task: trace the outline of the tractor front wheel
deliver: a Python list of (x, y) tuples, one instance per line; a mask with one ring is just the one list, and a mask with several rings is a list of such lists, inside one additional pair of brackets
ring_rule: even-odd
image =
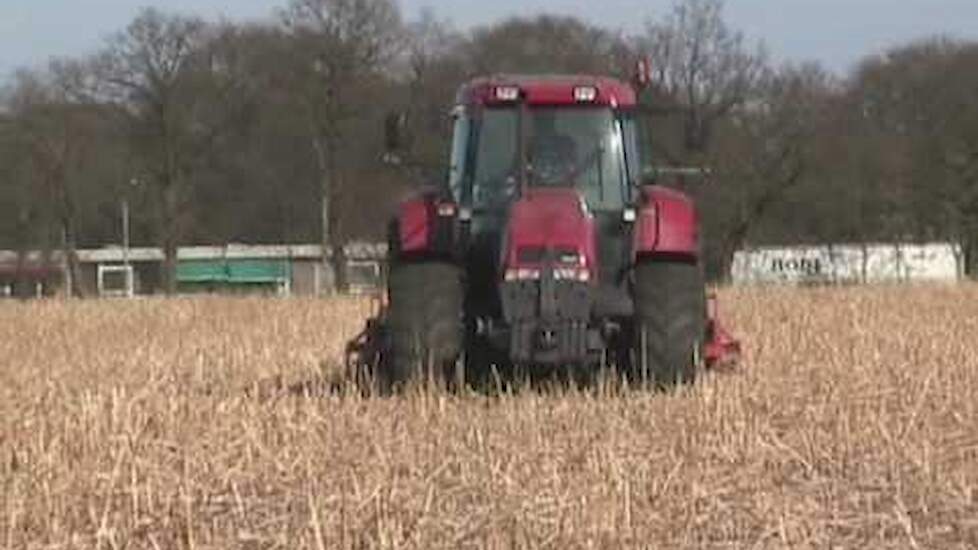
[(462, 318), (463, 287), (461, 270), (453, 264), (442, 262), (414, 262), (393, 265), (389, 277), (389, 354), (382, 383), (389, 388), (403, 387), (414, 380), (423, 383), (442, 384), (453, 373), (462, 348), (463, 335)]
[(642, 382), (653, 382), (658, 389), (694, 383), (701, 358), (706, 326), (706, 304), (704, 278), (696, 261), (651, 259), (639, 263), (634, 270), (634, 300), (635, 306), (632, 378)]

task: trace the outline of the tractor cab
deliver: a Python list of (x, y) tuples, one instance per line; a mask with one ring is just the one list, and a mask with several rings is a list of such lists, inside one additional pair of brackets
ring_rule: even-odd
[[(609, 78), (582, 76), (494, 76), (475, 80), (459, 89), (456, 104), (449, 176), (450, 193), (461, 209), (471, 215), (470, 232), (473, 254), (469, 257), (477, 266), (473, 284), (486, 288), (493, 283), (491, 274), (502, 278), (510, 266), (490, 264), (508, 251), (497, 249), (506, 245), (507, 228), (510, 235), (525, 235), (509, 212), (519, 200), (556, 196), (544, 190), (562, 190), (579, 198), (580, 207), (594, 226), (592, 238), (595, 257), (589, 272), (590, 282), (620, 280), (630, 249), (626, 210), (630, 212), (643, 168), (639, 134), (633, 112), (637, 98), (630, 85)], [(528, 218), (554, 212), (538, 200), (522, 209)], [(525, 248), (540, 251), (547, 242)]]
[(458, 106), (454, 112), (454, 128), (449, 181), (452, 194), (463, 208), (470, 208), (474, 215), (503, 210), (530, 187), (561, 187), (577, 189), (590, 210), (596, 212), (621, 212), (630, 200), (632, 185), (642, 170), (635, 122), (631, 114), (636, 95), (627, 85), (610, 79), (581, 77), (508, 77), (503, 76), (477, 80), (462, 88), (458, 95)]

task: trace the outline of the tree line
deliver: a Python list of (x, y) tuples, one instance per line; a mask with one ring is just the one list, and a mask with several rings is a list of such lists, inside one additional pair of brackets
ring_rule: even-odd
[[(212, 21), (148, 8), (91, 54), (55, 59), (45, 67), (20, 70), (0, 94), (0, 249), (66, 251), (71, 269), (78, 270), (75, 249), (121, 242), (120, 204), (125, 200), (131, 211), (133, 244), (164, 249), (163, 282), (173, 290), (177, 246), (196, 244), (321, 242), (339, 250), (350, 240), (382, 240), (391, 206), (413, 189), (444, 176), (450, 135), (449, 113), (458, 84), (477, 74), (511, 72), (608, 74), (629, 78), (637, 60), (649, 59), (653, 84), (640, 95), (651, 131), (653, 153), (661, 165), (709, 167), (708, 177), (677, 182), (698, 198), (703, 219), (708, 272), (722, 277), (735, 250), (749, 245), (836, 242), (952, 240), (963, 245), (971, 274), (978, 264), (978, 44), (943, 37), (914, 42), (865, 58), (851, 74), (839, 77), (815, 63), (775, 64), (761, 44), (751, 41), (724, 20), (722, 0), (679, 0), (668, 13), (648, 21), (642, 32), (630, 34), (566, 16), (544, 15), (460, 30), (429, 11), (413, 22), (404, 20), (394, 0), (293, 0), (263, 22), (241, 24)], [(401, 130), (404, 162), (396, 168), (382, 161), (392, 112)], [(340, 257), (336, 269), (339, 286), (344, 284)]]

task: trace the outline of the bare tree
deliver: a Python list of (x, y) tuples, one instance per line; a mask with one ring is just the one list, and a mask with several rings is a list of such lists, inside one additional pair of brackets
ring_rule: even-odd
[(788, 191), (801, 183), (812, 167), (814, 149), (822, 120), (827, 118), (834, 85), (830, 76), (817, 65), (810, 64), (797, 67), (786, 67), (758, 82), (759, 92), (752, 101), (730, 112), (724, 124), (718, 127), (711, 160), (722, 183), (710, 190), (710, 213), (706, 221), (715, 228), (722, 225), (722, 230), (718, 232), (719, 257), (726, 266), (735, 251), (745, 245), (752, 230)]
[(481, 74), (506, 72), (541, 73), (580, 73), (613, 74), (620, 72), (620, 50), (624, 43), (618, 34), (570, 16), (542, 15), (532, 18), (512, 18), (496, 25), (478, 28), (473, 31), (466, 50), (469, 65), (473, 71)]
[(282, 21), (292, 40), (289, 70), (292, 87), (306, 114), (309, 138), (317, 160), (321, 191), (322, 245), (324, 250), (333, 249), (332, 262), (326, 264), (327, 286), (335, 286), (341, 289), (346, 286), (344, 250), (343, 213), (332, 208), (346, 190), (341, 159), (353, 136), (349, 126), (370, 111), (370, 99), (377, 96), (377, 75), (393, 58), (402, 42), (402, 28), (399, 10), (391, 0), (294, 0), (282, 14)]
[[(66, 290), (73, 295), (83, 295), (77, 250), (80, 209), (85, 196), (96, 192), (92, 187), (100, 184), (96, 178), (88, 177), (100, 161), (95, 153), (102, 143), (100, 139), (105, 133), (98, 106), (76, 101), (74, 97), (74, 81), (66, 70), (66, 63), (55, 62), (48, 72), (18, 72), (11, 102), (11, 119), (14, 138), (21, 143), (22, 162), (28, 162), (29, 184), (35, 188), (34, 197), (44, 202), (34, 207), (46, 213), (56, 222), (57, 234), (54, 238), (61, 247), (68, 269), (71, 286)], [(50, 238), (44, 249), (50, 249)], [(38, 221), (45, 219), (27, 215)]]
[(37, 191), (39, 186), (34, 185), (29, 146), (21, 132), (21, 122), (16, 112), (18, 91), (16, 85), (5, 93), (0, 111), (0, 209), (0, 235), (3, 239), (3, 246), (17, 250), (17, 260), (11, 282), (15, 293), (24, 292), (20, 285), (21, 275), (26, 262), (28, 250), (40, 240), (41, 227), (46, 221), (46, 203)]
[(682, 0), (674, 6), (672, 13), (661, 22), (649, 22), (645, 35), (638, 39), (637, 49), (645, 52), (652, 62), (653, 81), (659, 92), (678, 101), (683, 108), (685, 145), (688, 152), (699, 153), (706, 151), (714, 125), (734, 109), (746, 103), (763, 77), (766, 66), (763, 47), (759, 45), (753, 48), (747, 44), (742, 34), (731, 29), (723, 19), (723, 0)]
[(240, 87), (244, 81), (232, 49), (219, 47), (233, 30), (209, 27), (199, 19), (162, 13), (153, 9), (144, 10), (122, 33), (115, 36), (96, 63), (100, 98), (117, 104), (133, 148), (134, 170), (151, 188), (158, 203), (158, 231), (165, 257), (163, 272), (164, 287), (169, 294), (176, 290), (177, 246), (193, 224), (192, 211), (188, 206), (196, 175), (207, 156), (219, 139), (238, 121), (245, 104)]
[[(416, 170), (418, 180), (440, 177), (449, 140), (449, 108), (452, 104), (457, 86), (468, 74), (469, 68), (463, 52), (467, 39), (447, 22), (438, 19), (432, 11), (425, 10), (418, 21), (411, 22), (406, 29), (406, 47), (399, 61), (399, 81), (393, 83), (392, 96), (389, 101), (394, 116), (398, 116), (397, 123), (401, 124), (401, 143), (385, 145), (389, 148), (397, 147), (406, 155), (398, 160)], [(396, 122), (388, 119), (387, 124)]]
[(877, 147), (874, 153), (880, 163), (890, 164), (895, 155), (910, 159), (909, 166), (902, 167), (909, 177), (887, 183), (892, 187), (900, 184), (905, 201), (902, 207), (916, 222), (916, 233), (921, 236), (952, 239), (964, 245), (969, 274), (978, 271), (978, 108), (974, 100), (974, 91), (978, 85), (978, 45), (942, 38), (934, 38), (896, 48), (863, 64), (853, 81), (851, 92), (857, 103), (863, 123), (877, 135)]

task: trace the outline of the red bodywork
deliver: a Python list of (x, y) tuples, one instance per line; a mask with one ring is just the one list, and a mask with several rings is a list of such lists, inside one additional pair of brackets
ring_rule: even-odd
[(699, 255), (698, 219), (693, 201), (684, 193), (660, 186), (646, 186), (641, 189), (635, 229), (633, 249), (635, 256), (654, 254), (680, 255), (694, 257)]
[(428, 197), (423, 195), (406, 200), (399, 205), (398, 216), (398, 231), (400, 242), (400, 251), (408, 253), (425, 251), (429, 246), (433, 229), (433, 201)]
[(455, 102), (460, 105), (495, 105), (508, 103), (496, 99), (495, 89), (502, 86), (516, 86), (522, 91), (524, 100), (528, 105), (569, 106), (580, 105), (573, 94), (576, 87), (593, 86), (598, 91), (595, 100), (586, 103), (590, 105), (609, 106), (613, 108), (630, 108), (636, 106), (636, 94), (631, 86), (619, 80), (605, 77), (583, 76), (532, 76), (499, 75), (476, 79), (461, 88)]
[(521, 198), (514, 203), (510, 212), (506, 243), (505, 267), (539, 267), (542, 258), (535, 261), (521, 260), (519, 251), (529, 249), (542, 249), (574, 251), (580, 260), (578, 267), (592, 272), (597, 260), (594, 225), (578, 192), (568, 188), (529, 188)]
[(396, 219), (398, 233), (400, 252), (410, 254), (424, 253), (435, 249), (436, 237), (439, 226), (446, 222), (451, 223), (453, 219), (458, 213), (457, 205), (453, 202), (440, 199), (436, 192), (428, 190), (400, 203)]

